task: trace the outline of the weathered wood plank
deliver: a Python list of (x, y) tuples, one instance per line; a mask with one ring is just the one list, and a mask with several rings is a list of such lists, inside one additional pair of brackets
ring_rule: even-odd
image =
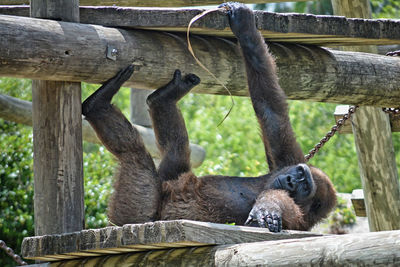
[[(360, 45), (373, 44), (377, 45), (390, 44), (400, 44), (400, 21), (383, 19), (376, 20), (356, 19), (349, 19), (339, 16), (329, 16), (289, 13), (285, 14), (261, 11), (255, 11), (257, 26), (267, 40), (274, 42), (287, 42), (320, 45), (326, 46), (333, 45)], [(104, 25), (103, 26), (148, 29), (163, 31), (186, 32), (187, 26), (192, 18), (203, 11), (203, 9), (178, 9), (156, 8), (152, 9), (111, 7), (80, 7), (80, 19), (81, 23)], [(221, 11), (209, 14), (193, 24), (191, 31), (194, 34), (202, 34), (226, 37), (233, 37), (226, 14)], [(0, 14), (24, 16), (29, 16), (28, 6), (12, 7), (2, 6), (0, 10)]]
[[(375, 107), (360, 107), (351, 119), (358, 159), (360, 174), (363, 186), (366, 211), (370, 230), (375, 231), (396, 230), (400, 229), (400, 190), (399, 181), (392, 138), (389, 115), (384, 113), (381, 108)], [(369, 0), (332, 0), (333, 8), (335, 14), (351, 17), (371, 18), (372, 14)], [(377, 53), (377, 48), (373, 46), (366, 46), (360, 51), (372, 53)], [(357, 51), (360, 47), (343, 47), (343, 50), (350, 51)]]
[(29, 259), (37, 259), (58, 260), (63, 258), (67, 259), (81, 257), (94, 256), (108, 254), (115, 254), (127, 252), (173, 248), (214, 245), (231, 244), (262, 241), (301, 238), (313, 236), (321, 236), (320, 234), (296, 231), (284, 231), (281, 233), (271, 233), (268, 229), (262, 228), (239, 226), (182, 220), (175, 221), (160, 221), (141, 224), (135, 224), (125, 225), (121, 227), (109, 227), (98, 229), (92, 229), (58, 235), (50, 235), (25, 238), (22, 245), (22, 253), (24, 258)]
[[(76, 82), (34, 80), (32, 84), (32, 114), (34, 162), (33, 166), (34, 174), (34, 200), (35, 234), (40, 235), (61, 233), (82, 230), (84, 225), (83, 166), (82, 143), (81, 96), (81, 84)], [(79, 1), (47, 0), (31, 0), (31, 16), (62, 20), (79, 22)]]
[(167, 266), (330, 266), (398, 266), (400, 262), (400, 231), (337, 235), (285, 240), (268, 241), (236, 244), (174, 249), (157, 250), (116, 255), (112, 255), (58, 262), (52, 262), (49, 266)]
[[(170, 80), (175, 69), (180, 68), (184, 73), (193, 72), (202, 78), (201, 84), (195, 88), (193, 92), (213, 94), (228, 94), (225, 90), (207, 73), (197, 65), (187, 50), (184, 35), (151, 31), (127, 30), (91, 25), (0, 15), (0, 36), (7, 36), (0, 39), (0, 76), (55, 80), (83, 81), (100, 84), (110, 78), (122, 68), (133, 62), (138, 67), (133, 77), (124, 85), (142, 89), (156, 89)], [(400, 102), (400, 59), (396, 58), (363, 53), (335, 51), (313, 46), (270, 43), (270, 47), (277, 60), (281, 85), (290, 99), (303, 99), (315, 101), (370, 105), (393, 106)], [(218, 77), (225, 82), (233, 95), (243, 96), (248, 95), (243, 62), (235, 40), (209, 37), (192, 36), (191, 40), (196, 56)], [(107, 59), (106, 54), (108, 45), (113, 45), (118, 51), (117, 60)]]
[(363, 190), (361, 189), (356, 189), (352, 191), (351, 200), (352, 203), (355, 211), (356, 216), (365, 217), (367, 217), (365, 204), (364, 199)]
[[(5, 95), (0, 94), (0, 117), (7, 120), (27, 125), (32, 126), (32, 102), (22, 100)], [(152, 156), (159, 159), (160, 157), (160, 153), (157, 147), (153, 130), (148, 128), (133, 124), (133, 125), (139, 132), (144, 142), (146, 148)], [(197, 167), (201, 165), (205, 158), (205, 150), (197, 144), (190, 144), (191, 154), (191, 164), (193, 167)], [(82, 120), (82, 125), (83, 139), (90, 142), (101, 144), (101, 142), (90, 125), (86, 120)]]
[(379, 108), (372, 107), (359, 108), (352, 120), (352, 124), (358, 158), (364, 193), (364, 197), (368, 220), (371, 231), (380, 231), (400, 229), (400, 188), (390, 127), (388, 115)]
[[(149, 7), (170, 7), (193, 6), (218, 5), (222, 3), (220, 0), (161, 0), (154, 1), (144, 0), (120, 0), (116, 1), (104, 0), (80, 0), (80, 5), (93, 6), (111, 6), (116, 5), (120, 6)], [(29, 4), (29, 0), (0, 0), (0, 5), (14, 5)], [(286, 2), (286, 0), (243, 0), (240, 2), (251, 4), (263, 3), (267, 3)], [(291, 2), (297, 2), (306, 1), (308, 0), (291, 0)]]

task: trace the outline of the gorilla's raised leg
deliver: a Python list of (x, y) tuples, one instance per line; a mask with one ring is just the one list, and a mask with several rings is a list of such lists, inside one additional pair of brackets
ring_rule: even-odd
[(162, 157), (158, 172), (161, 179), (164, 181), (175, 179), (181, 174), (190, 171), (190, 152), (188, 136), (184, 121), (180, 111), (175, 104), (196, 85), (201, 81), (195, 74), (188, 74), (182, 80), (180, 71), (176, 70), (173, 78), (171, 82), (155, 91), (147, 98), (147, 102), (150, 108), (150, 112), (157, 141)]
[(109, 80), (82, 103), (82, 113), (95, 130), (98, 137), (110, 152), (118, 159), (120, 166), (119, 172), (115, 175), (114, 188), (114, 192), (109, 203), (109, 218), (111, 222), (118, 225), (122, 225), (128, 223), (137, 223), (156, 220), (158, 215), (161, 195), (161, 181), (158, 176), (152, 158), (145, 148), (141, 137), (138, 132), (117, 108), (111, 104), (111, 99), (118, 91), (120, 87), (133, 73), (133, 66), (129, 66), (121, 71), (114, 77)]

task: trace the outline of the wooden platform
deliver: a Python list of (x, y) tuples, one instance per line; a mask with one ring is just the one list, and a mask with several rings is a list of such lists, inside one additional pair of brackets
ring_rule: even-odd
[(24, 238), (22, 246), (22, 256), (26, 259), (30, 259), (46, 261), (55, 261), (62, 260), (132, 252), (156, 250), (171, 248), (197, 247), (215, 245), (236, 244), (252, 242), (277, 240), (320, 236), (322, 235), (309, 232), (289, 231), (285, 231), (281, 233), (272, 233), (265, 229), (254, 227), (235, 226), (229, 225), (183, 220), (175, 221), (162, 221), (140, 224), (125, 225), (121, 227), (109, 227), (98, 229), (91, 229), (78, 232), (55, 235), (50, 235)]
[[(286, 14), (261, 11), (255, 11), (258, 28), (269, 41), (309, 44), (324, 46), (349, 45), (379, 45), (400, 44), (400, 20), (380, 19), (376, 20), (360, 19), (349, 19), (339, 16), (328, 16), (290, 13)], [(80, 23), (95, 24), (114, 27), (120, 27), (151, 30), (179, 32), (185, 32), (189, 23), (192, 18), (203, 11), (202, 9), (143, 8), (117, 7), (80, 7)], [(222, 12), (215, 12), (207, 15), (194, 24), (191, 33), (229, 37), (233, 37), (226, 14)], [(0, 6), (0, 14), (8, 15), (29, 16), (29, 6)]]
[(30, 259), (37, 259), (51, 262), (34, 265), (36, 267), (105, 266), (261, 266), (400, 266), (400, 230), (394, 231), (321, 236), (308, 232), (286, 231), (282, 233), (270, 233), (267, 229), (234, 226), (210, 223), (179, 220), (130, 225), (126, 225), (122, 227), (110, 227), (67, 234), (26, 238), (22, 244), (23, 256)]

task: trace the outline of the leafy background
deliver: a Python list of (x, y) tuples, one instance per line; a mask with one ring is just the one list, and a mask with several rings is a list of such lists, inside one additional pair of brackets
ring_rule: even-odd
[[(196, 175), (215, 174), (253, 176), (264, 174), (268, 170), (257, 124), (249, 98), (234, 97), (235, 105), (229, 117), (218, 128), (217, 126), (230, 108), (231, 101), (229, 97), (209, 95), (197, 95), (189, 94), (180, 103), (191, 141), (205, 147), (208, 156), (200, 168), (195, 169)], [(0, 238), (19, 253), (23, 237), (34, 235), (33, 206), (33, 175), (32, 128), (0, 119)], [(86, 228), (98, 228), (107, 225), (106, 209), (108, 197), (112, 191), (111, 185), (113, 173), (116, 163), (112, 156), (101, 146), (84, 142), (85, 210)], [(309, 162), (324, 170), (331, 178), (338, 192), (350, 192), (356, 188), (361, 188), (353, 135), (337, 135)], [(327, 132), (334, 123), (333, 112), (335, 108), (334, 104), (315, 103), (302, 101), (290, 101), (290, 118), (299, 142), (305, 154)], [(260, 5), (255, 7), (282, 12), (296, 12), (322, 14), (332, 14), (332, 8), (329, 0)], [(4, 78), (0, 78), (0, 93), (31, 101), (31, 80)], [(400, 3), (395, 0), (372, 0), (371, 3), (375, 18), (400, 18)], [(117, 104), (129, 118), (129, 89), (123, 88), (115, 99), (116, 106)], [(14, 262), (0, 250), (0, 266), (15, 266)], [(98, 85), (83, 84), (83, 99), (96, 89)], [(399, 133), (394, 133), (393, 138), (397, 160), (400, 155)], [(340, 215), (348, 212), (340, 201)], [(346, 215), (347, 220), (352, 220), (351, 215)]]

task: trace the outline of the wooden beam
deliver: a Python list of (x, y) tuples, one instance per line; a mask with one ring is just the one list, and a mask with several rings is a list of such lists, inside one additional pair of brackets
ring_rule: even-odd
[(284, 231), (280, 233), (272, 233), (267, 229), (263, 228), (240, 226), (183, 220), (177, 220), (173, 221), (162, 221), (150, 222), (142, 224), (128, 224), (121, 227), (109, 227), (98, 229), (91, 229), (73, 233), (68, 233), (61, 235), (55, 235), (25, 238), (22, 245), (22, 253), (24, 258), (29, 259), (54, 261), (55, 260), (114, 254), (139, 251), (144, 251), (164, 249), (186, 247), (218, 245), (244, 243), (249, 242), (266, 241), (321, 236), (321, 234), (308, 232), (292, 231)]
[[(115, 5), (122, 6), (148, 7), (170, 7), (193, 6), (218, 5), (222, 3), (220, 0), (159, 0), (155, 1), (145, 0), (120, 0), (116, 1), (104, 0), (80, 0), (80, 5), (95, 6), (111, 6)], [(0, 5), (14, 5), (29, 4), (29, 0), (0, 0)], [(240, 2), (250, 4), (263, 3), (267, 3), (284, 2), (287, 0), (243, 0)], [(293, 2), (308, 1), (306, 0), (290, 0)]]
[[(66, 259), (73, 259), (68, 261), (54, 263), (49, 266), (113, 266), (117, 265), (126, 266), (299, 266), (396, 266), (400, 264), (400, 231), (393, 231), (309, 237), (314, 233), (293, 231), (281, 233), (269, 233), (267, 229), (216, 224), (181, 220), (182, 221), (168, 221), (89, 230), (62, 235), (25, 238), (22, 245), (22, 253), (24, 257), (50, 261)], [(102, 257), (92, 257), (102, 255)]]
[[(150, 31), (126, 30), (94, 25), (71, 23), (11, 16), (0, 15), (0, 36), (7, 36), (0, 40), (0, 76), (54, 80), (84, 81), (92, 83), (101, 83), (112, 77), (122, 68), (132, 63), (137, 66), (132, 78), (124, 85), (141, 89), (156, 89), (170, 80), (175, 69), (179, 68), (185, 73), (192, 72), (200, 76), (202, 83), (193, 90), (198, 93), (228, 94), (212, 77), (197, 65), (187, 50), (185, 35)], [(400, 60), (396, 58), (363, 53), (335, 51), (313, 46), (271, 43), (270, 47), (277, 60), (281, 85), (290, 99), (298, 99), (327, 102), (384, 106), (396, 106), (400, 101)], [(196, 56), (218, 77), (224, 82), (233, 95), (246, 96), (248, 93), (243, 62), (235, 40), (192, 35), (191, 40)], [(114, 47), (118, 50), (116, 60), (107, 58), (107, 47)]]
[[(0, 118), (22, 124), (32, 126), (32, 102), (22, 100), (5, 95), (0, 94)], [(147, 149), (152, 156), (159, 159), (160, 157), (160, 153), (157, 147), (153, 130), (139, 125), (132, 125), (138, 130), (142, 138)], [(190, 144), (191, 154), (191, 165), (194, 167), (199, 167), (205, 159), (205, 150), (201, 146), (194, 144)], [(82, 122), (83, 139), (89, 142), (101, 144), (101, 142), (90, 125), (85, 119)]]
[[(366, 209), (370, 230), (374, 231), (395, 230), (400, 229), (400, 190), (399, 181), (391, 132), (391, 128), (388, 114), (384, 113), (381, 108), (375, 107), (360, 107), (351, 118), (359, 165), (361, 178), (364, 192)], [(335, 14), (350, 17), (372, 18), (372, 14), (369, 0), (332, 0), (333, 9)], [(362, 52), (377, 53), (376, 47), (371, 46), (362, 48)], [(349, 51), (359, 50), (361, 48), (355, 47), (343, 47), (344, 50)], [(381, 88), (388, 89), (387, 85), (382, 84)]]
[[(324, 46), (351, 45), (360, 45), (373, 44), (377, 45), (390, 44), (400, 44), (400, 21), (383, 19), (376, 20), (350, 19), (339, 16), (327, 16), (291, 13), (287, 14), (259, 11), (254, 11), (257, 19), (257, 27), (268, 40), (274, 42), (283, 42), (309, 44)], [(149, 29), (161, 31), (186, 32), (187, 26), (192, 18), (205, 10), (202, 9), (175, 9), (157, 8), (151, 9), (111, 7), (80, 7), (80, 23), (93, 24), (114, 27)], [(191, 30), (193, 34), (213, 35), (223, 37), (233, 37), (226, 14), (221, 11), (219, 12), (211, 13), (194, 23)], [(2, 6), (0, 10), (0, 14), (24, 16), (28, 16), (28, 7), (12, 7)]]

